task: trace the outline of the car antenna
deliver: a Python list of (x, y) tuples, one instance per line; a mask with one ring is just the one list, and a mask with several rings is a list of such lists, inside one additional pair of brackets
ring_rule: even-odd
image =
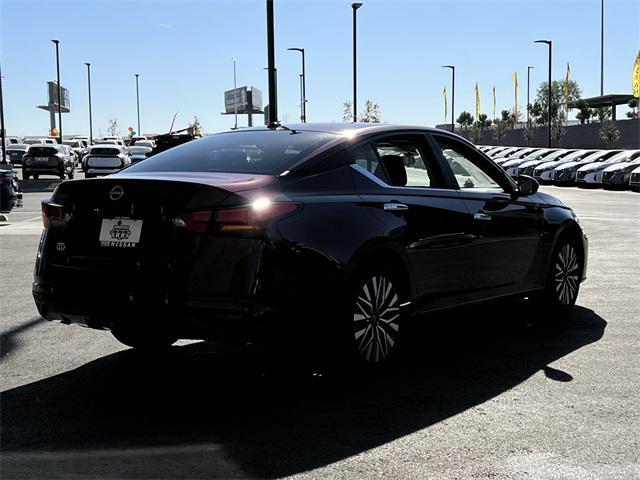
[(280, 128), (291, 132), (291, 134), (296, 134), (300, 133), (296, 130), (286, 126), (278, 122), (276, 123), (272, 123), (267, 126), (267, 128), (272, 129), (276, 129)]

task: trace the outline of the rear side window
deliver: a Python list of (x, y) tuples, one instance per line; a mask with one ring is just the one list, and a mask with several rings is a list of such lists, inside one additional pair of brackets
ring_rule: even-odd
[(258, 131), (241, 131), (214, 135), (180, 145), (152, 157), (146, 161), (128, 168), (127, 172), (190, 171), (266, 174), (275, 175), (286, 171), (306, 156), (331, 141), (339, 137), (335, 134), (320, 132), (276, 130), (262, 130)]

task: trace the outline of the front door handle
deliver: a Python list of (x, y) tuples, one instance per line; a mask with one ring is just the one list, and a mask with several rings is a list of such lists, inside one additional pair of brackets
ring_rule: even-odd
[(390, 211), (395, 212), (406, 211), (410, 208), (405, 204), (399, 203), (385, 203), (383, 207), (385, 211)]
[(481, 212), (475, 212), (473, 216), (474, 220), (483, 221), (489, 221), (493, 218), (491, 216), (485, 213)]

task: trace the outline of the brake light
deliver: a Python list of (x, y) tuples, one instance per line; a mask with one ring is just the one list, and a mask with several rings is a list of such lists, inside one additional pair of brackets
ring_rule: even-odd
[(268, 221), (282, 216), (292, 212), (298, 208), (297, 204), (289, 202), (273, 203), (267, 198), (262, 198), (255, 200), (250, 206), (236, 207), (217, 210), (215, 219), (219, 226), (221, 232), (232, 232), (253, 231), (258, 230), (261, 224)]
[(42, 215), (42, 219), (44, 227), (46, 228), (63, 224), (67, 222), (70, 216), (70, 214), (66, 212), (65, 208), (63, 206), (46, 201), (42, 201), (41, 205)]
[(207, 230), (211, 220), (212, 216), (212, 211), (196, 211), (194, 212), (189, 212), (183, 213), (180, 217), (184, 223), (186, 227), (195, 232), (199, 233), (203, 233)]

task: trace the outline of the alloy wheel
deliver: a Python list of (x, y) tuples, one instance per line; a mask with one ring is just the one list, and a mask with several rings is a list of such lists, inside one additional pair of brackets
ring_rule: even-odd
[(353, 316), (353, 331), (356, 348), (363, 359), (372, 363), (378, 363), (387, 359), (392, 352), (398, 340), (400, 315), (399, 306), (400, 300), (397, 292), (391, 280), (383, 275), (371, 276), (362, 286), (355, 301)]
[(578, 256), (574, 248), (571, 244), (566, 244), (559, 250), (554, 268), (554, 286), (558, 301), (564, 305), (569, 305), (573, 303), (577, 296), (579, 281), (579, 261)]

